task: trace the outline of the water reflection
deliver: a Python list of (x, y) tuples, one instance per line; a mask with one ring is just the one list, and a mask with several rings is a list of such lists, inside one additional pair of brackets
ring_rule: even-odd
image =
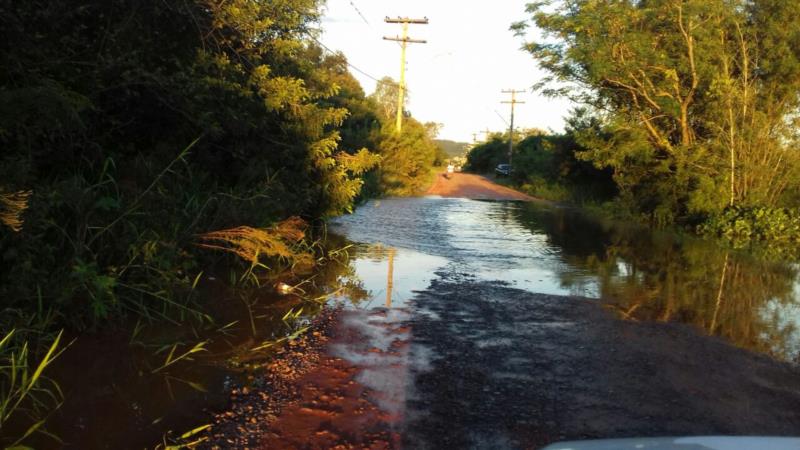
[[(684, 322), (742, 347), (800, 363), (800, 286), (798, 265), (765, 261), (724, 249), (711, 242), (614, 223), (595, 220), (571, 210), (530, 204), (425, 198), (383, 200), (360, 208), (355, 214), (337, 219), (332, 227), (342, 237), (330, 236), (330, 258), (310, 275), (281, 281), (296, 288), (291, 295), (280, 295), (269, 289), (230, 289), (217, 282), (201, 286), (212, 316), (218, 318), (215, 327), (198, 327), (188, 322), (179, 327), (140, 327), (135, 323), (104, 336), (82, 336), (58, 362), (51, 374), (64, 388), (67, 400), (51, 419), (49, 429), (64, 439), (70, 448), (128, 448), (153, 446), (166, 430), (188, 430), (208, 419), (203, 409), (220, 405), (232, 380), (246, 380), (253, 362), (265, 357), (269, 342), (296, 333), (309, 323), (325, 299), (337, 298), (373, 317), (388, 306), (387, 321), (403, 314), (415, 290), (424, 290), (439, 273), (458, 274), (485, 280), (500, 280), (534, 292), (595, 297), (626, 320)], [(155, 374), (152, 370), (163, 363), (166, 351), (178, 341), (183, 352), (198, 342), (207, 342), (206, 351)], [(47, 448), (53, 441), (41, 441), (37, 447)], [(363, 243), (350, 246), (346, 239)]]
[(394, 308), (404, 308), (417, 290), (424, 290), (435, 276), (435, 272), (448, 264), (448, 259), (403, 248), (391, 247), (380, 244), (362, 244), (354, 246), (351, 250), (350, 266), (364, 293), (363, 297), (356, 301), (349, 295), (339, 295), (339, 299), (354, 307), (365, 309), (381, 307)]
[(639, 227), (592, 220), (575, 211), (527, 207), (515, 209), (516, 218), (532, 230), (547, 235), (550, 244), (561, 248), (563, 260), (568, 263), (558, 274), (565, 285), (573, 284), (575, 271), (591, 272), (596, 279), (599, 297), (622, 317), (630, 320), (675, 321), (692, 324), (711, 334), (724, 337), (736, 345), (790, 360), (798, 360), (798, 295), (795, 287), (799, 272), (795, 265), (761, 260), (741, 253), (734, 253), (712, 242), (665, 232), (653, 232)]
[[(334, 240), (330, 251), (333, 256), (321, 264), (311, 274), (281, 276), (279, 280), (265, 280), (263, 287), (248, 286), (233, 288), (219, 281), (225, 277), (217, 275), (215, 280), (206, 279), (199, 287), (209, 314), (217, 320), (212, 324), (201, 324), (186, 320), (179, 325), (156, 323), (131, 323), (102, 335), (83, 335), (57, 360), (50, 373), (65, 392), (65, 403), (48, 419), (48, 430), (64, 441), (63, 448), (93, 449), (108, 448), (152, 448), (169, 431), (181, 433), (208, 422), (207, 410), (216, 410), (226, 406), (228, 389), (235, 383), (247, 383), (260, 362), (269, 357), (274, 342), (302, 331), (331, 297), (349, 298), (356, 303), (369, 299), (371, 295), (356, 275), (356, 268), (350, 255), (354, 248), (341, 250), (341, 241)], [(181, 355), (200, 342), (205, 349), (158, 371), (174, 347), (173, 356)], [(41, 435), (31, 443), (34, 448), (53, 448), (54, 441)], [(283, 295), (271, 287), (280, 282), (293, 286), (289, 295)]]
[[(800, 292), (797, 265), (766, 261), (741, 253), (732, 252), (712, 242), (667, 232), (656, 232), (642, 227), (592, 219), (574, 210), (536, 204), (424, 198), (420, 199), (391, 199), (370, 203), (352, 215), (336, 220), (334, 229), (351, 239), (369, 243), (381, 243), (399, 249), (394, 261), (394, 276), (417, 277), (432, 271), (425, 263), (433, 257), (444, 270), (466, 274), (485, 280), (498, 280), (535, 292), (565, 295), (580, 295), (602, 299), (605, 305), (626, 320), (683, 322), (698, 327), (708, 334), (720, 336), (739, 346), (787, 360), (799, 361)], [(385, 280), (387, 267), (371, 267), (375, 260), (361, 259), (356, 255), (355, 270), (370, 291), (383, 292), (385, 287), (372, 280)], [(413, 259), (399, 268), (397, 262), (403, 253), (410, 252)], [(429, 280), (422, 278), (413, 280), (416, 289), (425, 288)]]

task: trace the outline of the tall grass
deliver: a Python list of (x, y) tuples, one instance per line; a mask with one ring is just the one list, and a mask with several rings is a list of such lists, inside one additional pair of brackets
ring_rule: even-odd
[(258, 268), (267, 271), (277, 268), (268, 266), (271, 261), (279, 265), (287, 266), (291, 271), (299, 267), (305, 269), (313, 267), (315, 260), (310, 244), (305, 242), (307, 223), (298, 217), (292, 217), (267, 228), (255, 228), (244, 226), (202, 234), (198, 237), (201, 241), (198, 245), (203, 248), (219, 250), (234, 254), (248, 263), (249, 267), (241, 279), (250, 278), (258, 284), (258, 276), (254, 273)]
[(0, 188), (0, 222), (16, 232), (21, 231), (23, 224), (22, 215), (28, 206), (29, 197), (32, 195), (31, 191), (22, 191), (10, 193), (3, 192), (2, 188)]
[[(44, 375), (45, 370), (63, 351), (59, 346), (63, 332), (59, 332), (39, 362), (31, 364), (32, 355), (27, 340), (15, 347), (14, 342), (16, 330), (12, 330), (0, 340), (0, 354), (3, 358), (0, 362), (0, 444), (15, 447), (36, 432), (45, 433), (56, 439), (56, 437), (46, 432), (44, 425), (47, 415), (60, 406), (64, 396), (57, 383)], [(3, 442), (4, 426), (11, 421), (30, 423), (25, 432), (20, 436), (14, 437), (12, 442)]]

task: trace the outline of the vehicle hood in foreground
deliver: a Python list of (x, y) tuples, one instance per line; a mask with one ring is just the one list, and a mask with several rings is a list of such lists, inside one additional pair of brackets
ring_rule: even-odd
[(550, 445), (541, 450), (630, 450), (678, 450), (800, 450), (800, 438), (760, 437), (735, 437), (713, 436), (702, 436), (700, 437), (641, 438), (579, 441), (564, 442)]

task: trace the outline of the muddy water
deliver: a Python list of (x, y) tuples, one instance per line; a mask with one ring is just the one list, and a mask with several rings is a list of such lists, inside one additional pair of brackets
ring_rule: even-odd
[[(729, 251), (713, 242), (666, 232), (654, 232), (643, 227), (596, 220), (574, 210), (533, 203), (496, 202), (433, 198), (393, 199), (370, 202), (354, 214), (336, 220), (332, 229), (352, 240), (395, 248), (397, 258), (409, 263), (394, 267), (393, 276), (418, 289), (423, 289), (435, 271), (459, 273), (479, 280), (498, 281), (536, 293), (593, 297), (626, 320), (684, 322), (695, 326), (707, 333), (725, 338), (733, 344), (787, 361), (800, 362), (800, 286), (798, 265), (762, 261), (746, 254)], [(359, 270), (372, 291), (380, 289), (388, 274), (388, 258), (384, 257), (384, 268), (379, 268), (374, 257), (365, 254), (354, 263), (370, 270)]]
[[(217, 319), (214, 325), (197, 325), (188, 320), (179, 325), (128, 326), (102, 336), (82, 337), (65, 353), (50, 375), (60, 383), (68, 400), (50, 419), (48, 430), (62, 437), (67, 448), (153, 448), (167, 432), (179, 434), (209, 422), (209, 412), (224, 406), (230, 385), (249, 382), (254, 363), (269, 357), (269, 348), (258, 350), (263, 344), (301, 329), (319, 309), (303, 299), (337, 291), (336, 299), (349, 305), (343, 323), (366, 338), (355, 345), (333, 345), (332, 355), (362, 368), (356, 382), (384, 396), (373, 400), (391, 416), (383, 419), (389, 424), (401, 422), (406, 393), (408, 348), (403, 345), (412, 338), (402, 323), (425, 306), (408, 303), (441, 274), (479, 281), (494, 281), (533, 292), (591, 297), (626, 320), (683, 322), (742, 347), (783, 360), (800, 362), (800, 285), (797, 265), (764, 262), (745, 254), (733, 253), (708, 241), (591, 219), (576, 212), (547, 205), (434, 198), (376, 200), (360, 207), (355, 214), (334, 220), (330, 229), (345, 241), (354, 242), (349, 259), (323, 266), (303, 289), (304, 295), (279, 295), (271, 289), (231, 290), (218, 280), (206, 280), (203, 289)], [(206, 350), (161, 370), (157, 370), (177, 342), (177, 355), (202, 342)], [(43, 438), (35, 448), (57, 448), (54, 442)], [(296, 319), (283, 320), (288, 311), (298, 313)], [(414, 367), (424, 366), (426, 361), (414, 361)]]

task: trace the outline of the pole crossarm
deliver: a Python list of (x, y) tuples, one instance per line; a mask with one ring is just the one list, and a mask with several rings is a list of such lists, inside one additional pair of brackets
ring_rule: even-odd
[(526, 102), (516, 100), (516, 94), (526, 92), (521, 90), (511, 89), (505, 89), (500, 92), (511, 95), (511, 101), (501, 101), (502, 104), (511, 104), (511, 110), (509, 132), (509, 138), (508, 161), (510, 168), (512, 163), (513, 157), (513, 148), (514, 126), (514, 113), (515, 105), (519, 104), (523, 104)]
[(387, 23), (398, 23), (421, 24), (428, 24), (429, 22), (427, 17), (420, 19), (414, 19), (403, 17), (391, 18), (387, 16), (384, 20)]
[(427, 43), (427, 41), (426, 40), (422, 40), (409, 38), (402, 38), (398, 36), (394, 37), (390, 37), (384, 36), (383, 39), (389, 41), (394, 41), (408, 43)]

